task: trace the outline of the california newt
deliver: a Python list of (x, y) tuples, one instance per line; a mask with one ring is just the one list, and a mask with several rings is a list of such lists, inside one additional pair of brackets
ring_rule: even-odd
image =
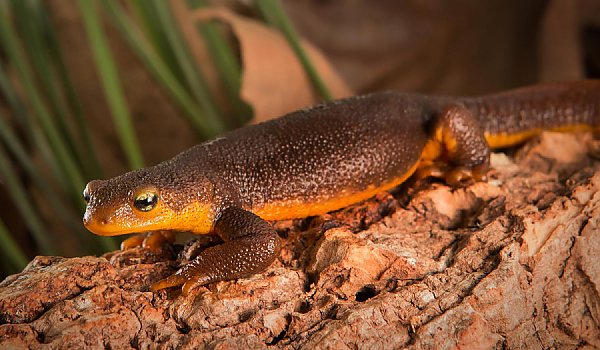
[[(280, 220), (318, 215), (350, 205), (397, 186), (416, 173), (420, 176), (440, 176), (452, 184), (482, 179), (488, 169), (490, 149), (515, 145), (545, 130), (562, 131), (600, 131), (600, 80), (532, 86), (496, 94), (470, 98), (382, 92), (344, 99), (293, 112), (280, 118), (238, 129), (196, 146), (158, 165), (133, 171), (111, 179), (91, 181), (83, 191), (87, 206), (83, 221), (88, 230), (100, 235), (114, 235), (165, 230), (219, 235), (224, 243), (206, 249), (193, 261), (168, 278), (152, 285), (154, 291), (183, 284), (184, 293), (194, 286), (251, 275), (265, 270), (276, 258), (280, 249), (280, 239), (267, 220)], [(156, 234), (151, 244), (160, 244), (171, 239), (170, 235)]]

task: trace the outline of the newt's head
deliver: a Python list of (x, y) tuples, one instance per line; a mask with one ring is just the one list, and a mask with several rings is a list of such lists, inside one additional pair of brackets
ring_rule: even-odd
[(83, 193), (87, 205), (83, 220), (85, 227), (89, 230), (99, 235), (109, 236), (158, 230), (167, 230), (188, 231), (199, 234), (210, 232), (214, 220), (213, 187), (210, 181), (204, 177), (186, 177), (179, 174), (174, 174), (163, 167), (157, 167), (139, 169), (108, 180), (95, 180), (88, 183)]

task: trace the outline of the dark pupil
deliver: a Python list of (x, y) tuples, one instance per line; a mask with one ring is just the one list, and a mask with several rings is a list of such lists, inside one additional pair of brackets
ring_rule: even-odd
[(90, 200), (90, 195), (86, 192), (83, 193), (83, 198), (85, 202), (89, 202)]
[(146, 193), (148, 194), (143, 194), (137, 197), (134, 203), (135, 207), (141, 211), (148, 211), (152, 209), (155, 205), (157, 201), (157, 196), (153, 193)]

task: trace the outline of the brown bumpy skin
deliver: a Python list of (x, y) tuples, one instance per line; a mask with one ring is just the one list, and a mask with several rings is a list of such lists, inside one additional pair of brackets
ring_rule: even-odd
[[(489, 165), (489, 149), (515, 145), (545, 130), (566, 131), (600, 131), (600, 81), (582, 81), (528, 87), (492, 95), (470, 98), (382, 92), (337, 101), (298, 111), (271, 121), (238, 129), (192, 148), (163, 163), (131, 172), (109, 180), (89, 182), (83, 194), (88, 203), (83, 223), (91, 231), (101, 235), (109, 235), (166, 230), (218, 235), (225, 241), (222, 245), (206, 249), (192, 262), (174, 275), (154, 285), (153, 290), (182, 285), (186, 293), (193, 286), (250, 275), (265, 270), (278, 255), (279, 239), (266, 220), (298, 218), (325, 213), (357, 202), (398, 185), (413, 175), (443, 177), (448, 183), (458, 185), (483, 178)], [(141, 245), (153, 248), (170, 241), (171, 237), (160, 234), (130, 241), (125, 246)]]

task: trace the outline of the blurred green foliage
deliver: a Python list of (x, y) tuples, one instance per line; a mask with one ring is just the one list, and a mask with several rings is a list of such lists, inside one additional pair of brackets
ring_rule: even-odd
[[(81, 219), (85, 206), (81, 194), (87, 180), (104, 177), (91, 140), (90, 126), (83, 113), (56, 35), (56, 29), (48, 16), (48, 4), (42, 0), (0, 0), (0, 99), (9, 109), (0, 109), (0, 183), (16, 207), (35, 245), (31, 250), (19, 245), (0, 219), (0, 253), (3, 257), (2, 272), (11, 273), (21, 270), (30, 258), (24, 251), (49, 255), (65, 254), (45, 226), (44, 218), (51, 217), (66, 228), (64, 239), (74, 240), (79, 248), (78, 254), (97, 254), (118, 248), (115, 239), (91, 235), (82, 226)], [(120, 1), (76, 0), (71, 3), (80, 12), (101, 84), (122, 149), (132, 170), (144, 166), (143, 158), (124, 94), (119, 73), (104, 31), (103, 20), (108, 19), (177, 107), (201, 140), (210, 138), (247, 121), (250, 109), (239, 96), (242, 70), (236, 53), (214, 23), (198, 23), (198, 29), (206, 44), (235, 116), (233, 120), (220, 111), (179, 30), (167, 0), (136, 0)], [(306, 57), (292, 28), (277, 0), (256, 0), (255, 5), (268, 23), (281, 30), (299, 56), (319, 93), (327, 100), (330, 96)], [(186, 0), (189, 10), (207, 5), (203, 0)], [(34, 200), (32, 193), (40, 194), (45, 200)], [(31, 150), (36, 154), (35, 162)]]

